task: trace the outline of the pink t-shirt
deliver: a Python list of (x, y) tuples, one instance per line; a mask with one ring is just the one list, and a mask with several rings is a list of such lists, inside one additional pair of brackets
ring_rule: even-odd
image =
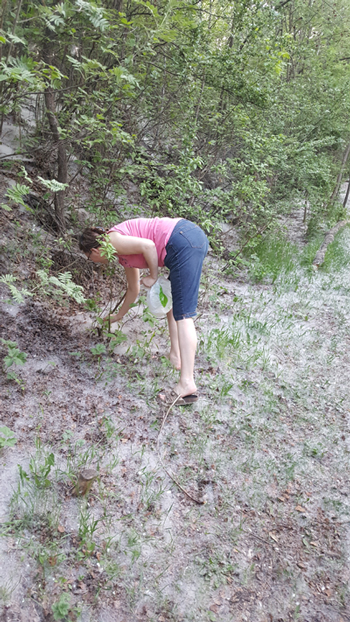
[[(158, 257), (158, 267), (164, 266), (164, 260), (166, 253), (166, 245), (177, 222), (179, 222), (180, 218), (156, 218), (138, 218), (125, 221), (111, 228), (108, 232), (115, 231), (123, 235), (131, 236), (151, 240), (155, 243)], [(122, 266), (127, 267), (146, 268), (148, 267), (143, 254), (135, 254), (131, 255), (118, 255), (119, 262)]]

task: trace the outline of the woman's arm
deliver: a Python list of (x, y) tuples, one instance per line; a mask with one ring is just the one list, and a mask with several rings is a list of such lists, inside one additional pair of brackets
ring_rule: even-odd
[(151, 287), (158, 277), (158, 257), (156, 247), (153, 241), (146, 239), (129, 236), (125, 236), (117, 232), (110, 232), (109, 235), (110, 240), (115, 249), (118, 254), (123, 255), (142, 254), (144, 257), (151, 274), (143, 279), (144, 284), (148, 287)]
[(110, 316), (110, 322), (118, 321), (122, 319), (129, 310), (132, 303), (134, 303), (138, 296), (140, 288), (139, 279), (139, 268), (124, 268), (126, 273), (127, 283), (127, 290), (125, 298), (121, 307), (116, 315)]

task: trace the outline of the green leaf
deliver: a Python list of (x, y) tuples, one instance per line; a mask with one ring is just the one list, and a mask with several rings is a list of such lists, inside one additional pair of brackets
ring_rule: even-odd
[(6, 426), (1, 426), (0, 429), (0, 448), (8, 447), (12, 447), (16, 444), (17, 440), (13, 432)]
[(166, 306), (168, 302), (168, 298), (164, 293), (161, 286), (160, 287), (159, 298), (161, 303), (163, 307), (167, 307)]
[(111, 340), (109, 345), (110, 349), (112, 349), (121, 343), (127, 340), (127, 336), (121, 331), (118, 330), (111, 334)]
[(30, 192), (30, 187), (24, 184), (22, 184), (16, 183), (13, 187), (8, 189), (5, 196), (13, 201), (14, 203), (19, 204), (25, 207), (26, 208), (28, 207), (24, 201), (23, 198), (24, 197)]
[(21, 352), (16, 348), (17, 349), (9, 349), (9, 355), (4, 358), (4, 362), (6, 367), (11, 367), (9, 366), (16, 365), (21, 366), (25, 364), (27, 356), (25, 353)]
[(59, 182), (55, 179), (51, 180), (47, 180), (42, 178), (43, 177), (38, 176), (38, 178), (45, 187), (46, 187), (53, 192), (57, 192), (65, 190), (68, 186), (68, 184)]
[(106, 347), (104, 344), (100, 343), (95, 346), (96, 347), (91, 347), (90, 349), (93, 355), (100, 355), (106, 353)]

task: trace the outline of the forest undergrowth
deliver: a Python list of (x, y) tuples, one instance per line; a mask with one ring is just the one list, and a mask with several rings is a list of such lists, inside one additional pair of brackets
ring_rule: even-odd
[[(349, 0), (156, 0), (47, 0), (43, 3), (5, 0), (0, 9), (0, 312), (0, 622), (79, 620), (86, 622), (288, 622), (344, 622), (349, 620), (349, 360), (350, 230), (344, 227), (330, 246), (319, 271), (312, 264), (325, 232), (344, 219), (349, 192), (349, 56)], [(193, 407), (168, 409), (166, 391), (177, 383), (177, 373), (170, 367), (165, 321), (156, 321), (145, 308), (145, 291), (118, 329), (102, 320), (123, 298), (125, 282), (121, 266), (95, 267), (76, 248), (80, 230), (90, 224), (106, 226), (137, 216), (184, 217), (202, 226), (212, 245), (204, 266), (196, 324), (199, 338), (195, 375), (201, 397)], [(340, 186), (348, 179), (343, 205), (338, 201)]]
[[(9, 299), (8, 285), (1, 283), (1, 350), (4, 373), (1, 378), (0, 595), (2, 606), (1, 620), (78, 620), (95, 622), (176, 621), (279, 621), (296, 620), (334, 622), (350, 619), (349, 598), (349, 401), (350, 229), (345, 227), (328, 249), (324, 267), (315, 273), (310, 265), (320, 239), (297, 245), (279, 233), (271, 234), (257, 245), (248, 263), (233, 276), (223, 274), (224, 262), (210, 254), (206, 261), (201, 286), (197, 324), (199, 344), (196, 372), (200, 401), (189, 408), (174, 408), (160, 430), (167, 409), (162, 392), (175, 384), (177, 375), (165, 356), (168, 347), (165, 322), (152, 319), (142, 301), (131, 311), (120, 331), (101, 336), (91, 325), (92, 309), (76, 302), (32, 296), (19, 303)], [(8, 243), (7, 254), (16, 265), (17, 284), (30, 286), (30, 270), (36, 248), (46, 240), (28, 216), (28, 226), (19, 248), (18, 239)], [(85, 497), (76, 495), (78, 474), (87, 468), (95, 470), (93, 484)], [(107, 283), (100, 269), (91, 276), (95, 290), (106, 291)], [(14, 215), (3, 217), (3, 230), (7, 235), (17, 231)], [(162, 463), (190, 496), (191, 500), (164, 471)], [(117, 298), (124, 286), (116, 274)]]

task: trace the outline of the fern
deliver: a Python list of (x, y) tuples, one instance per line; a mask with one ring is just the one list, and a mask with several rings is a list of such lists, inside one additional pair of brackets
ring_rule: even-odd
[(88, 17), (91, 22), (95, 28), (100, 30), (101, 32), (105, 31), (108, 27), (109, 23), (107, 19), (103, 16), (104, 12), (103, 8), (98, 7), (92, 3), (81, 0), (77, 0), (76, 5), (79, 11), (84, 12)]
[(63, 3), (62, 3), (55, 5), (55, 10), (59, 13), (65, 17), (67, 17), (68, 13), (68, 6)]
[(53, 291), (57, 288), (64, 294), (69, 297), (72, 298), (79, 304), (83, 303), (86, 300), (83, 294), (83, 287), (76, 284), (72, 281), (72, 276), (70, 272), (66, 272), (58, 275), (58, 277), (53, 276), (49, 276), (44, 270), (38, 270), (37, 273), (41, 281), (41, 286), (45, 291), (46, 293), (50, 293), (47, 287), (54, 286)]
[(16, 82), (25, 82), (34, 86), (40, 84), (40, 79), (34, 74), (35, 68), (33, 59), (22, 56), (21, 58), (9, 59), (8, 63), (1, 62), (0, 81), (8, 81), (9, 83)]
[(65, 190), (67, 188), (68, 184), (59, 182), (56, 180), (48, 180), (41, 178), (43, 177), (38, 176), (38, 178), (44, 186), (53, 192), (57, 192)]
[(21, 168), (21, 172), (20, 176), (22, 176), (26, 179), (24, 180), (30, 184), (32, 184), (33, 183), (30, 177), (29, 177), (27, 172), (24, 166), (22, 164)]
[(15, 44), (19, 43), (24, 45), (25, 46), (29, 45), (28, 44), (25, 40), (13, 34), (8, 32), (9, 33), (6, 33), (7, 38)]
[(24, 300), (26, 296), (32, 296), (32, 293), (25, 289), (19, 290), (13, 283), (18, 279), (11, 274), (7, 274), (0, 277), (0, 282), (4, 283), (10, 290), (12, 297), (16, 303), (21, 304)]
[[(83, 294), (83, 288), (72, 281), (72, 276), (70, 272), (66, 272), (58, 275), (58, 277), (50, 276), (43, 270), (38, 270), (37, 274), (41, 282), (40, 285), (40, 292), (49, 295), (58, 290), (66, 296), (74, 299), (79, 304), (83, 303), (86, 300)], [(17, 279), (14, 275), (7, 274), (0, 277), (0, 282), (4, 283), (9, 289), (13, 298), (16, 303), (20, 304), (24, 302), (25, 296), (33, 296), (33, 292), (24, 289), (19, 290), (14, 284)]]
[(75, 69), (80, 72), (83, 73), (83, 66), (81, 62), (75, 58), (71, 56), (67, 55), (66, 58), (73, 66), (74, 68)]
[(45, 22), (47, 26), (51, 31), (56, 32), (56, 27), (63, 26), (65, 22), (63, 18), (56, 14), (52, 14), (50, 17), (46, 18), (44, 17)]
[(21, 205), (27, 209), (29, 209), (23, 199), (24, 196), (28, 195), (30, 188), (29, 186), (22, 184), (16, 183), (12, 188), (8, 189), (5, 196), (11, 200), (16, 204), (20, 204)]

